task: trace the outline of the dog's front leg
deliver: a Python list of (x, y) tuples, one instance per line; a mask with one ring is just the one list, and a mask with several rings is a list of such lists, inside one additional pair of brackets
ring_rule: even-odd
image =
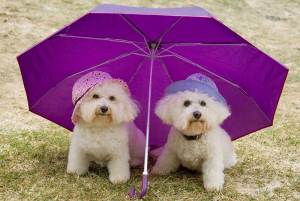
[(215, 190), (218, 191), (222, 190), (224, 183), (224, 172), (223, 174), (224, 167), (221, 153), (219, 154), (215, 154), (213, 155), (205, 161), (204, 162), (202, 166), (203, 179), (204, 187), (206, 190), (211, 191)]
[(129, 160), (126, 156), (124, 159), (124, 156), (117, 156), (119, 157), (114, 157), (113, 159), (109, 161), (107, 167), (108, 167), (109, 175), (109, 180), (114, 184), (126, 182), (130, 177), (130, 169)]
[(152, 169), (151, 173), (154, 174), (162, 175), (166, 175), (177, 170), (180, 165), (180, 163), (177, 157), (175, 152), (171, 150), (168, 146), (166, 146), (163, 151), (161, 155), (159, 156), (155, 165)]
[(85, 174), (88, 170), (89, 165), (89, 161), (86, 155), (82, 149), (75, 143), (71, 143), (68, 157), (67, 172), (68, 173), (75, 173), (79, 175)]

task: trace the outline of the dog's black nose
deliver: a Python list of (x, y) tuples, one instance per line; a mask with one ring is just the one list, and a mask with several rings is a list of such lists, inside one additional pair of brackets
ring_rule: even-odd
[(201, 117), (201, 113), (199, 111), (195, 111), (194, 113), (193, 111), (193, 115), (195, 119), (199, 119)]
[(106, 106), (101, 106), (100, 109), (102, 113), (106, 113), (108, 111), (108, 107)]

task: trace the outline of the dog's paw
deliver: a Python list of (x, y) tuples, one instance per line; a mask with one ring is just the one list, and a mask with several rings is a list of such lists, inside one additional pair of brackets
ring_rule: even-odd
[(124, 174), (125, 175), (118, 174), (120, 175), (114, 174), (116, 175), (110, 175), (109, 178), (110, 182), (114, 184), (124, 183), (128, 181), (130, 177), (130, 175)]
[(71, 168), (67, 168), (67, 172), (68, 174), (72, 174), (83, 175), (87, 173), (87, 170), (85, 169), (79, 169)]
[(224, 160), (224, 167), (227, 169), (233, 167), (235, 164), (236, 166), (237, 160), (236, 156), (234, 153), (233, 155), (229, 157), (225, 162)]
[(221, 191), (223, 189), (224, 181), (225, 180), (207, 180), (209, 181), (204, 181), (204, 186), (205, 190), (210, 191)]

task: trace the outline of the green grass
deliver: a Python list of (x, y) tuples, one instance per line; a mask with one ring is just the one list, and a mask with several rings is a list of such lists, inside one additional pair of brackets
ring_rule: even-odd
[[(70, 175), (66, 174), (66, 169), (68, 142), (69, 134), (59, 129), (53, 133), (45, 132), (28, 132), (8, 133), (0, 136), (0, 200), (4, 200), (8, 197), (12, 199), (33, 200), (127, 200), (127, 192), (131, 184), (139, 185), (141, 170), (133, 170), (133, 175), (130, 181), (125, 184), (117, 185), (112, 185), (107, 178), (108, 174), (106, 169), (93, 165), (87, 175), (79, 177), (75, 175)], [(299, 190), (300, 184), (300, 180), (296, 176), (291, 166), (282, 165), (280, 160), (285, 160), (291, 150), (296, 152), (300, 144), (299, 139), (291, 133), (283, 136), (272, 129), (267, 129), (267, 131), (246, 138), (237, 142), (236, 145), (239, 162), (234, 168), (225, 171), (226, 181), (224, 191), (219, 193), (215, 192), (206, 192), (203, 187), (201, 175), (181, 169), (178, 173), (167, 176), (150, 178), (150, 190), (146, 200), (197, 200), (201, 197), (201, 200), (251, 200), (255, 199), (264, 200), (277, 200), (289, 198), (293, 200), (293, 194)], [(266, 186), (273, 181), (280, 182), (280, 187), (269, 192)], [(274, 144), (280, 147), (282, 145), (289, 148), (286, 150), (274, 150), (274, 154), (267, 152), (263, 154), (264, 150), (273, 149)], [(277, 142), (277, 137), (283, 138)], [(298, 163), (295, 158), (294, 163)]]
[[(260, 131), (236, 141), (235, 146), (238, 157), (238, 164), (231, 169), (225, 171), (225, 186), (222, 192), (206, 192), (203, 188), (202, 180), (200, 175), (184, 170), (168, 176), (160, 177), (150, 177), (150, 189), (145, 200), (229, 200), (236, 201), (259, 200), (300, 200), (300, 67), (300, 4), (299, 0), (190, 0), (183, 1), (173, 0), (109, 0), (101, 2), (156, 7), (194, 5), (202, 6), (213, 13), (220, 20), (264, 51), (282, 63), (289, 67), (290, 71), (277, 111), (273, 127)], [(42, 0), (32, 0), (20, 1), (0, 0), (0, 56), (1, 60), (0, 71), (0, 200), (128, 200), (127, 192), (132, 183), (140, 187), (141, 170), (134, 170), (130, 181), (125, 184), (113, 185), (107, 179), (108, 174), (106, 169), (93, 165), (87, 175), (80, 177), (66, 174), (69, 132), (27, 111), (25, 92), (15, 56), (32, 45), (83, 14), (96, 5), (100, 1)]]

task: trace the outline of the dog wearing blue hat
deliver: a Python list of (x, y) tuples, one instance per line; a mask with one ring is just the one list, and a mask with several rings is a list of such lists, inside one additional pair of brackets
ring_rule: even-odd
[(165, 123), (171, 126), (167, 141), (151, 172), (152, 174), (165, 175), (176, 171), (180, 165), (192, 170), (202, 172), (203, 178), (204, 188), (209, 191), (213, 190), (218, 191), (222, 190), (224, 183), (224, 169), (232, 167), (236, 164), (236, 156), (232, 142), (225, 130), (221, 128), (222, 122), (230, 116), (230, 110), (224, 98), (220, 93), (215, 83), (208, 77), (200, 73), (196, 73), (183, 80), (175, 82), (168, 86), (165, 91), (165, 96), (157, 103), (155, 111), (156, 115)]

